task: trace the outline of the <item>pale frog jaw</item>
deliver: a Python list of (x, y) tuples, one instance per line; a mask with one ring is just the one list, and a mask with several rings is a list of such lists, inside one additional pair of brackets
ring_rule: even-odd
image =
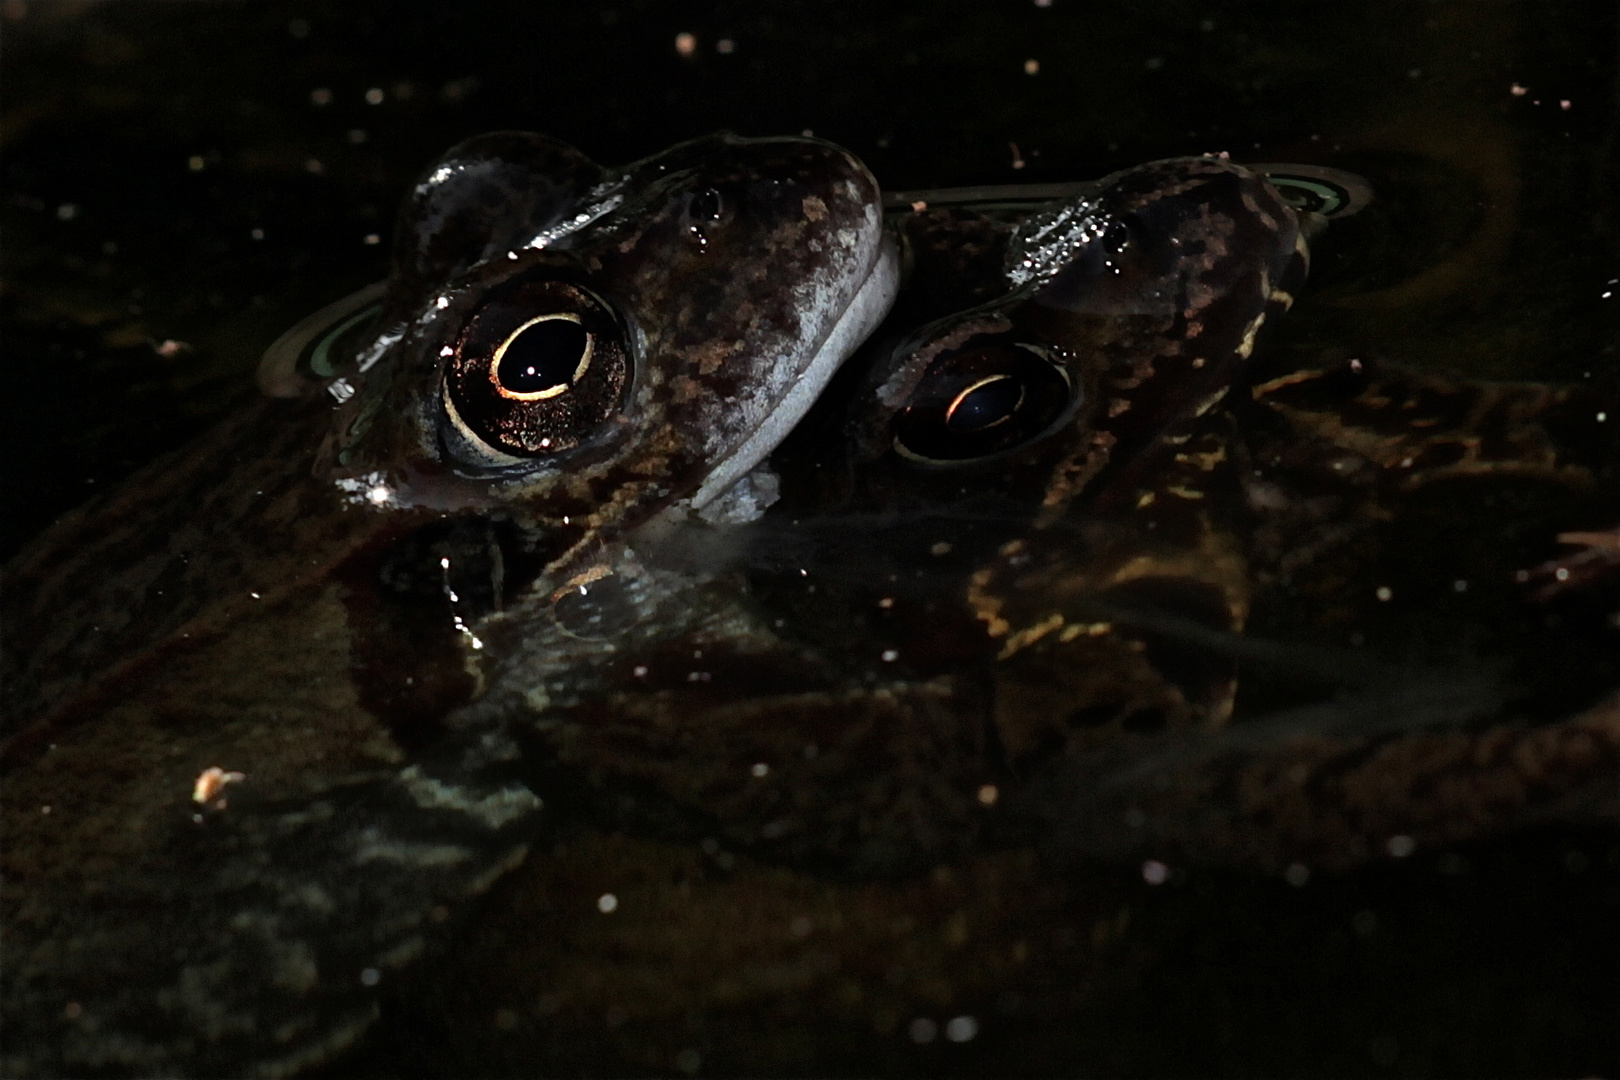
[(797, 381), (759, 428), (714, 471), (691, 498), (690, 509), (701, 511), (765, 459), (811, 407), (841, 365), (877, 328), (893, 303), (899, 287), (898, 255), (893, 240), (886, 235), (871, 269)]

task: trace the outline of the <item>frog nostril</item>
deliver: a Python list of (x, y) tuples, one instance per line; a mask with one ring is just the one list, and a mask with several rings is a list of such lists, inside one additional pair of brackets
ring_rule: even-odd
[(724, 202), (719, 191), (711, 187), (693, 194), (687, 212), (695, 227), (705, 223), (719, 220), (724, 212)]
[(1115, 220), (1109, 224), (1102, 238), (1103, 245), (1109, 256), (1116, 256), (1123, 252), (1129, 242), (1131, 235), (1130, 227), (1125, 221)]

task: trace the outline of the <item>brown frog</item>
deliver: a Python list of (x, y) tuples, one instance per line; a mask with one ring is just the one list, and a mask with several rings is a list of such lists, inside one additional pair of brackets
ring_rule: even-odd
[(502, 724), (464, 717), (449, 735), (439, 722), (501, 675), (502, 644), (524, 634), (552, 670), (594, 666), (611, 649), (583, 598), (607, 580), (631, 613), (674, 604), (687, 581), (643, 573), (641, 557), (684, 523), (746, 519), (770, 498), (747, 477), (889, 306), (896, 277), (873, 178), (847, 151), (810, 139), (701, 138), (621, 169), (605, 169), (556, 140), (510, 131), (472, 139), (433, 164), (404, 201), (390, 282), (328, 308), (270, 348), (260, 377), (271, 397), (54, 527), (7, 568), (6, 947), (6, 1075), (294, 1073), (352, 1043), (375, 1020), (380, 984), (427, 950), (451, 912), (515, 865), (545, 822), (544, 805)]

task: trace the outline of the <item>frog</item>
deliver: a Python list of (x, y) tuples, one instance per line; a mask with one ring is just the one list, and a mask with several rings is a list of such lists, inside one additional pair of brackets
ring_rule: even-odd
[[(1464, 664), (1419, 668), (1246, 636), (1253, 605), (1277, 609), (1293, 575), (1417, 512), (1413, 504), (1475, 483), (1486, 506), (1521, 484), (1564, 504), (1589, 502), (1599, 489), (1593, 454), (1606, 409), (1584, 388), (1474, 381), (1367, 360), (1281, 372), (1251, 363), (1257, 331), (1288, 309), (1308, 267), (1307, 237), (1326, 228), (1325, 202), (1291, 200), (1279, 247), (1293, 244), (1294, 264), (1247, 263), (1275, 291), (1252, 290), (1240, 317), (1213, 306), (1201, 325), (1143, 334), (1102, 382), (1054, 378), (1030, 357), (1057, 356), (1069, 340), (1046, 322), (995, 319), (1027, 298), (1008, 288), (1034, 259), (1016, 249), (1020, 239), (1090, 212), (1097, 188), (1079, 200), (1014, 224), (907, 194), (909, 248), (931, 279), (969, 277), (929, 286), (935, 311), (913, 302), (923, 325), (880, 356), (842, 414), (853, 447), (841, 461), (811, 447), (798, 465), (811, 478), (794, 511), (810, 517), (827, 497), (906, 520), (873, 546), (891, 558), (885, 583), (843, 569), (789, 589), (800, 622), (877, 622), (893, 656), (935, 653), (954, 606), (956, 639), (977, 642), (979, 652), (955, 657), (986, 664), (996, 748), (1008, 770), (991, 788), (998, 817), (1022, 819), (1062, 858), (1191, 858), (1281, 871), (1290, 865), (1347, 866), (1386, 854), (1512, 830), (1568, 814), (1579, 820), (1613, 819), (1618, 708), (1606, 628), (1587, 611), (1564, 646), (1590, 666), (1563, 686), (1538, 688), (1539, 702), (1515, 701), (1502, 673)], [(1252, 669), (1293, 665), (1343, 693), (1346, 700), (1231, 725), (1240, 662)], [(1352, 196), (1365, 185), (1321, 170), (1269, 164), (1272, 193), (1329, 183)], [(1115, 389), (1115, 399), (1065, 432), (1059, 406), (1081, 387)], [(1088, 436), (1088, 451), (1026, 481), (1025, 460)], [(932, 574), (929, 597), (908, 614), (907, 583)], [(1157, 394), (1185, 413), (1147, 412), (1133, 396)], [(1072, 307), (1107, 311), (1107, 288)], [(1188, 358), (1181, 373), (1142, 342)], [(1601, 552), (1604, 533), (1564, 534)], [(1380, 604), (1390, 589), (1366, 582), (1363, 597)], [(966, 302), (968, 309), (930, 322), (939, 309)], [(920, 512), (932, 533), (906, 535)], [(1082, 256), (1053, 279), (1091, 267)], [(1487, 587), (1511, 593), (1502, 569)], [(1542, 618), (1522, 602), (1515, 618)], [(1211, 385), (1185, 376), (1209, 369)]]
[[(1312, 236), (1333, 230), (1266, 176), (1216, 159), (1155, 162), (1063, 191), (897, 192), (889, 201), (908, 276), (889, 318), (772, 457), (782, 497), (742, 534), (741, 569), (682, 599), (697, 623), (677, 639), (624, 636), (601, 669), (507, 689), (505, 709), (532, 712), (529, 739), (580, 823), (495, 897), (451, 984), (477, 986), (470, 1001), (423, 987), (394, 1023), (432, 1026), (443, 1059), (510, 1075), (573, 1070), (822, 1071), (904, 1060), (911, 1043), (999, 1031), (986, 1073), (1072, 1059), (1008, 1048), (1012, 1030), (1060, 1043), (1068, 1020), (1152, 968), (1157, 932), (1134, 928), (1148, 891), (1203, 865), (1299, 880), (1552, 820), (1589, 822), (1611, 812), (1618, 714), (1604, 699), (1534, 725), (1503, 722), (1499, 673), (1439, 664), (1413, 666), (1322, 641), (1309, 623), (1288, 640), (1270, 609), (1358, 536), (1384, 529), (1448, 484), (1518, 478), (1588, 492), (1593, 476), (1559, 435), (1589, 403), (1564, 387), (1476, 383), (1369, 362), (1279, 371), (1262, 347), (1304, 283)], [(1173, 298), (1199, 282), (1198, 245), (1214, 220), (1240, 236), (1192, 320)], [(1311, 687), (1303, 703), (1244, 705), (1248, 687), (1281, 668)], [(1044, 274), (1014, 277), (1051, 251)]]
[(814, 138), (701, 137), (622, 168), (603, 168), (566, 143), (529, 132), (495, 132), (463, 142), (431, 165), (403, 200), (389, 279), (317, 312), (268, 348), (258, 374), (262, 399), (108, 497), (61, 520), (6, 568), (6, 617), (13, 700), (7, 737), (7, 1075), (108, 1071), (146, 1075), (293, 1074), (351, 1046), (376, 1020), (379, 988), (433, 947), (441, 926), (523, 859), (548, 810), (505, 727), (461, 713), (501, 675), (496, 654), (517, 634), (539, 639), (552, 668), (589, 667), (614, 648), (587, 596), (609, 590), (632, 615), (671, 605), (691, 580), (648, 570), (661, 536), (749, 519), (772, 497), (760, 463), (888, 308), (898, 276), (873, 177), (850, 152)]

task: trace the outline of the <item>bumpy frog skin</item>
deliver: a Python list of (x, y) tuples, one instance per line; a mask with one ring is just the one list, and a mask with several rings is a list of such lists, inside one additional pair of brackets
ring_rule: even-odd
[[(377, 983), (421, 954), (458, 899), (479, 893), (519, 860), (543, 817), (541, 799), (513, 771), (517, 748), (485, 711), (420, 730), (504, 675), (485, 661), (518, 635), (558, 670), (593, 664), (605, 645), (581, 601), (606, 579), (630, 605), (670, 604), (690, 580), (642, 573), (637, 551), (656, 552), (660, 535), (756, 515), (770, 493), (745, 479), (887, 309), (897, 277), (873, 179), (852, 155), (814, 139), (702, 138), (621, 170), (604, 170), (559, 142), (504, 132), (464, 143), (428, 170), (404, 205), (391, 283), (335, 305), (270, 349), (260, 382), (275, 397), (133, 479), (123, 491), (60, 522), (7, 570), (13, 731), (7, 751), (7, 1076), (115, 1071), (149, 1075), (290, 1074), (353, 1041), (375, 1018)], [(430, 626), (417, 637), (388, 638), (407, 615)], [(402, 720), (377, 706), (415, 701)], [(407, 764), (400, 745), (431, 747)]]

